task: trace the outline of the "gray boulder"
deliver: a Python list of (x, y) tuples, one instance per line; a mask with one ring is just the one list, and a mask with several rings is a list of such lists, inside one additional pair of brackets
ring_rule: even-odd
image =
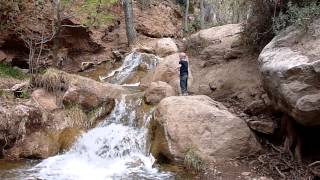
[(316, 19), (310, 26), (310, 31), (306, 33), (298, 28), (294, 27), (290, 27), (277, 36), (264, 48), (259, 57), (260, 69), (262, 75), (264, 87), (268, 94), (275, 108), (276, 108), (290, 115), (299, 123), (306, 126), (313, 126), (320, 125), (320, 72), (320, 19)]

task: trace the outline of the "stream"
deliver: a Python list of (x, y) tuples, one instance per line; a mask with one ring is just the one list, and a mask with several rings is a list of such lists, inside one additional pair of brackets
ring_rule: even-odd
[[(155, 159), (149, 152), (150, 147), (147, 142), (148, 136), (148, 127), (154, 108), (150, 106), (145, 105), (143, 99), (143, 92), (137, 90), (133, 90), (128, 94), (124, 94), (116, 100), (116, 104), (110, 115), (103, 121), (80, 137), (69, 151), (49, 158), (42, 161), (29, 161), (16, 164), (12, 163), (12, 167), (8, 167), (0, 168), (0, 175), (1, 179), (14, 180), (18, 179), (29, 180), (33, 179), (54, 180), (87, 180), (91, 179), (98, 180), (121, 179), (132, 179), (158, 180), (175, 179), (174, 173), (160, 170), (159, 166), (155, 164)], [(113, 83), (122, 84), (132, 88), (140, 83), (130, 84), (125, 84), (128, 77), (135, 72), (137, 67), (142, 63), (146, 63), (148, 69), (152, 69), (156, 66), (157, 58), (150, 62), (143, 61), (139, 53), (131, 53), (125, 59), (122, 66), (108, 74), (106, 77), (101, 77)]]

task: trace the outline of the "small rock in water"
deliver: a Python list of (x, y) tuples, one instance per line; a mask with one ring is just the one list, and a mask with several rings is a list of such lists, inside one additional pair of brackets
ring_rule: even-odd
[(252, 173), (250, 172), (242, 172), (241, 175), (244, 176), (248, 176)]
[(82, 62), (81, 65), (81, 71), (84, 71), (91, 68), (95, 65), (93, 62)]

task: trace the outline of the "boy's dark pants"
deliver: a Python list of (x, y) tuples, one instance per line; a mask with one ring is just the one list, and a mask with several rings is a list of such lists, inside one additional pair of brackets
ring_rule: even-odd
[(188, 92), (187, 89), (188, 85), (187, 87), (188, 79), (188, 74), (182, 74), (184, 75), (180, 75), (180, 83), (181, 93), (184, 94)]

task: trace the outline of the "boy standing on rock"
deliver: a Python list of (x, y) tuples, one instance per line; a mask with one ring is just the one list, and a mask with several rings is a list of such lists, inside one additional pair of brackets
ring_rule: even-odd
[(180, 53), (179, 56), (180, 59), (179, 64), (180, 64), (178, 68), (176, 69), (180, 68), (180, 81), (181, 95), (183, 96), (187, 96), (188, 94), (188, 89), (187, 91), (188, 85), (187, 86), (188, 82), (188, 72), (189, 64), (187, 55), (184, 53)]

